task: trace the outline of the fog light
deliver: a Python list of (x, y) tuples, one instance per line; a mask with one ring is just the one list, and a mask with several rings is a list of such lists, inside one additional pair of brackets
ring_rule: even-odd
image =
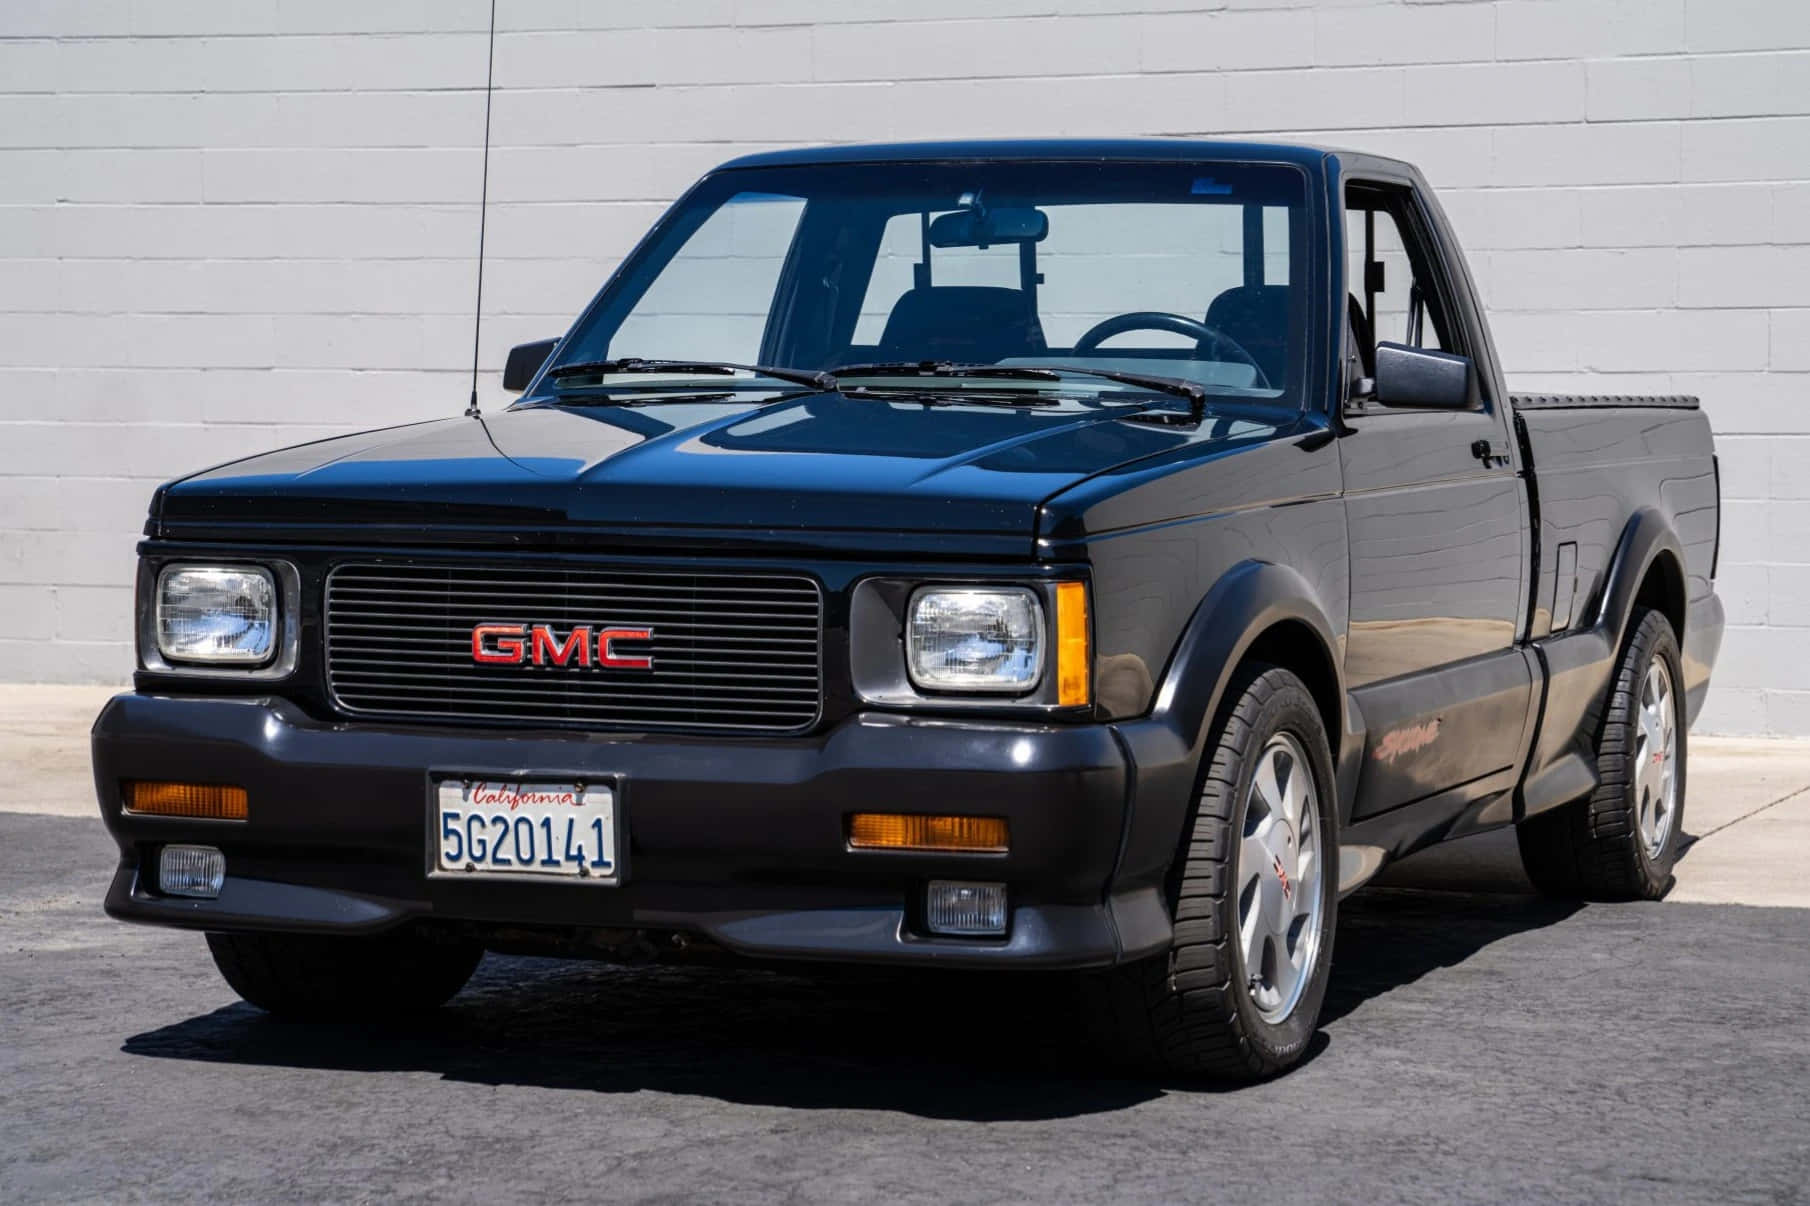
[(217, 898), (223, 885), (225, 870), (224, 855), (219, 849), (207, 846), (169, 845), (163, 848), (158, 858), (158, 888), (163, 894), (208, 899)]
[(933, 933), (962, 936), (1003, 936), (1006, 930), (1006, 885), (999, 883), (931, 881), (927, 895), (927, 926)]

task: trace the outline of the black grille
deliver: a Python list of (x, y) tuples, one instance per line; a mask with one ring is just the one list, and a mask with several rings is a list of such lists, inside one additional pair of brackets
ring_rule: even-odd
[[(657, 573), (606, 569), (343, 565), (330, 572), (326, 587), (326, 668), (334, 704), (347, 713), (463, 723), (512, 722), (578, 728), (794, 731), (811, 726), (820, 711), (821, 593), (812, 579), (787, 575)], [(603, 668), (571, 656), (566, 664), (478, 664), (473, 657), (473, 627), (480, 624), (550, 626), (555, 641), (564, 641), (575, 627), (652, 629), (651, 640), (623, 642), (618, 655), (652, 657), (649, 669)]]

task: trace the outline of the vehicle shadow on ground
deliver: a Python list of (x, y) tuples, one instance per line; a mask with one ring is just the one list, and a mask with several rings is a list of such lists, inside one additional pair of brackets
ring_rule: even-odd
[[(1212, 1085), (1127, 1078), (1105, 1062), (1088, 1038), (1070, 980), (1039, 976), (772, 971), (738, 966), (621, 966), (492, 955), (452, 1006), (410, 1026), (372, 1026), (284, 1023), (241, 1003), (133, 1036), (122, 1047), (127, 1054), (178, 1060), (361, 1071), (430, 1071), (457, 1081), (617, 1093), (648, 1090), (802, 1109), (869, 1109), (974, 1121), (1053, 1119), (1123, 1110), (1174, 1089), (1211, 1090)], [(1308, 1054), (1311, 1061), (1333, 1048), (1338, 1021), (1373, 999), (1459, 963), (1489, 943), (1560, 921), (1572, 910), (1521, 897), (1385, 890), (1347, 900), (1336, 940), (1337, 957), (1322, 1028)]]

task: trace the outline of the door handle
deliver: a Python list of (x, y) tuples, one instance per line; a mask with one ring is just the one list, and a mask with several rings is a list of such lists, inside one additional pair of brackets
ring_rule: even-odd
[(1507, 466), (1510, 458), (1507, 447), (1486, 439), (1477, 439), (1470, 445), (1471, 452), (1486, 467)]

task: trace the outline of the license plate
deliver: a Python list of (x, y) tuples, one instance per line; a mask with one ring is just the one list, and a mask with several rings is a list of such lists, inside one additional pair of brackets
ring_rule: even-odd
[(441, 779), (435, 793), (436, 875), (475, 878), (565, 878), (606, 885), (619, 883), (615, 794), (611, 785), (551, 781)]

